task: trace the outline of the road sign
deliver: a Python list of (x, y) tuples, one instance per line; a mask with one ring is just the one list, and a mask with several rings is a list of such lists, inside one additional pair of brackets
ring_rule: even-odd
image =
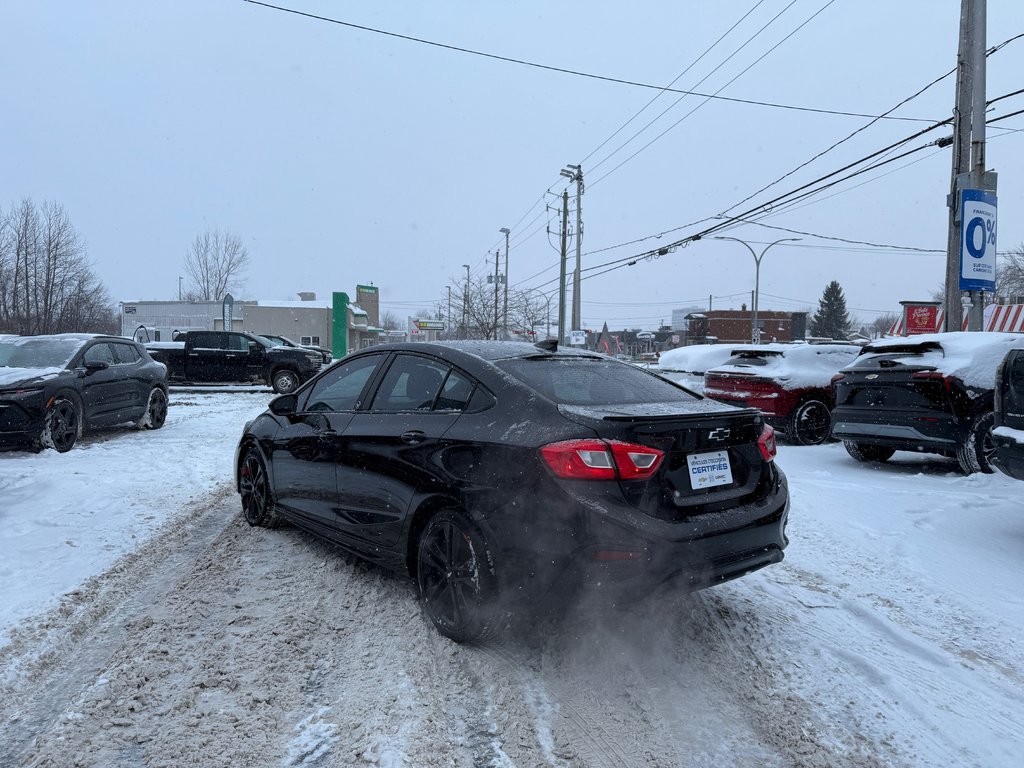
[(654, 339), (654, 333), (645, 331), (643, 331), (636, 334), (637, 339), (646, 341)]
[(963, 189), (961, 195), (960, 273), (959, 284), (960, 290), (975, 290), (995, 292), (997, 216), (997, 199), (996, 194), (976, 189)]
[(586, 343), (586, 332), (583, 330), (570, 330), (569, 333), (570, 341), (570, 345), (575, 346), (584, 346)]

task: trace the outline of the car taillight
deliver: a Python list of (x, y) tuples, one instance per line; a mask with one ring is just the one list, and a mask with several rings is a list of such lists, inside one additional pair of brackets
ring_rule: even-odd
[(542, 447), (540, 453), (548, 465), (558, 477), (577, 479), (604, 480), (639, 480), (649, 478), (655, 474), (664, 455), (662, 451), (651, 447), (612, 440), (582, 439), (558, 442)]
[(831, 384), (834, 385), (838, 382), (846, 377), (846, 374), (842, 373), (836, 373), (831, 379)]
[(918, 371), (911, 374), (911, 380), (933, 380), (942, 381), (947, 392), (951, 391), (951, 384), (952, 378), (937, 371)]
[(758, 447), (765, 462), (772, 462), (777, 453), (777, 444), (774, 430), (770, 425), (765, 425), (761, 434), (758, 440)]

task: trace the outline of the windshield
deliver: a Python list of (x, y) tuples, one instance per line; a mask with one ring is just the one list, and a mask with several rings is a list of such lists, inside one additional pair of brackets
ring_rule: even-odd
[(534, 389), (553, 401), (561, 404), (594, 406), (603, 405), (686, 401), (692, 402), (700, 398), (686, 390), (658, 376), (646, 372), (638, 367), (609, 359), (591, 358), (531, 357), (499, 361), (497, 365), (518, 380)]
[(0, 341), (0, 366), (16, 368), (46, 368), (65, 367), (84, 343), (84, 339), (78, 338), (29, 338)]

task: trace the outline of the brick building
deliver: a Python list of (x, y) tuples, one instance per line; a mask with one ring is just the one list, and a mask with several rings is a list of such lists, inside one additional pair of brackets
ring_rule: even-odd
[[(688, 325), (686, 332), (686, 344), (717, 343), (748, 343), (752, 341), (752, 312), (744, 308), (740, 310), (715, 310), (687, 315)], [(807, 312), (758, 311), (758, 324), (762, 342), (786, 342), (805, 339), (807, 332)]]

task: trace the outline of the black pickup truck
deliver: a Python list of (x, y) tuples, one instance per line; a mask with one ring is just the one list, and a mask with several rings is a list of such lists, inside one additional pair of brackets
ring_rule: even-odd
[(191, 331), (177, 336), (175, 341), (150, 343), (145, 346), (152, 357), (167, 366), (169, 379), (173, 382), (200, 383), (265, 383), (281, 394), (290, 393), (320, 370), (322, 363), (322, 356), (315, 351), (277, 346), (255, 334), (230, 331)]

